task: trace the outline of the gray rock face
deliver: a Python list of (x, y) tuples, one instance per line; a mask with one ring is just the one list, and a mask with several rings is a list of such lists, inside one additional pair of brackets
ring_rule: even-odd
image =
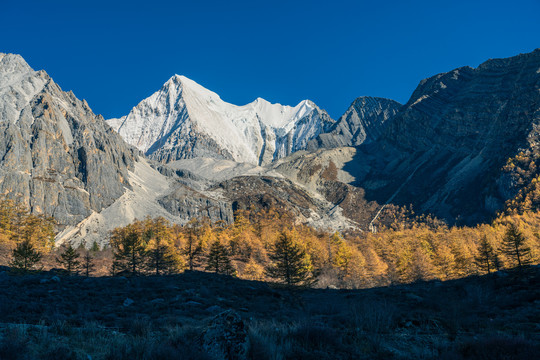
[(516, 190), (503, 185), (505, 175), (501, 170), (508, 158), (515, 156), (520, 150), (538, 148), (540, 113), (540, 49), (533, 52), (505, 59), (488, 60), (477, 68), (464, 67), (421, 81), (408, 103), (395, 115), (376, 143), (361, 145), (355, 165), (367, 169), (367, 174), (357, 180), (356, 184), (366, 189), (366, 197), (384, 203), (389, 200), (400, 205), (413, 204), (417, 210), (432, 213), (448, 221), (469, 224), (488, 220)]
[(85, 101), (80, 101), (70, 92), (63, 92), (44, 71), (34, 72), (19, 55), (0, 54), (0, 132), (5, 135), (0, 138), (0, 194), (17, 200), (28, 206), (34, 213), (54, 216), (60, 226), (76, 224), (91, 214), (106, 207), (123, 194), (129, 169), (138, 155), (104, 122), (103, 117), (94, 115)]
[(200, 218), (207, 218), (214, 222), (221, 220), (231, 223), (234, 221), (234, 215), (232, 207), (230, 203), (226, 201), (214, 199), (204, 195), (194, 190), (182, 185), (178, 185), (176, 189), (159, 200), (159, 203), (170, 213), (183, 219)]
[(387, 125), (387, 121), (393, 117), (403, 105), (393, 100), (383, 98), (371, 97), (358, 97), (351, 105), (345, 113), (332, 127), (330, 131), (319, 135), (314, 139), (310, 140), (307, 149), (313, 151), (320, 148), (333, 148), (347, 146), (357, 146), (363, 143), (371, 142), (377, 140)]

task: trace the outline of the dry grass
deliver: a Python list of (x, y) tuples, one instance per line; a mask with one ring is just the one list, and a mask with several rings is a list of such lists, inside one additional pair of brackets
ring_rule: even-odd
[[(476, 359), (522, 359), (538, 351), (540, 310), (540, 269), (534, 267), (524, 274), (508, 274), (504, 276), (474, 277), (455, 281), (419, 283), (386, 288), (359, 290), (334, 290), (274, 288), (266, 284), (205, 273), (191, 272), (173, 276), (129, 278), (101, 278), (61, 277), (59, 282), (51, 281), (52, 274), (17, 276), (0, 274), (0, 352), (0, 359), (93, 359), (211, 359), (202, 349), (200, 338), (206, 326), (216, 313), (229, 309), (237, 311), (244, 320), (248, 331), (250, 359)], [(127, 298), (134, 300), (130, 306), (123, 306)]]

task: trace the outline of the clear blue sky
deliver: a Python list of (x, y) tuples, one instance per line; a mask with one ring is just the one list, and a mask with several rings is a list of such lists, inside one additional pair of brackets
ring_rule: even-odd
[(465, 65), (476, 66), (489, 58), (510, 56), (540, 48), (540, 0), (442, 1), (329, 1), (254, 1), (215, 0), (203, 1), (113, 1), (50, 0), (46, 1), (0, 0), (0, 52), (20, 53), (34, 69), (45, 69), (64, 90), (73, 90), (78, 97), (86, 99), (94, 111), (108, 118), (124, 115), (141, 100), (156, 91), (173, 74), (183, 74), (217, 93), (226, 101), (241, 105), (261, 97), (273, 102), (293, 105), (304, 99), (311, 99), (335, 118), (339, 117), (356, 97), (364, 95), (379, 96), (406, 102), (421, 79)]

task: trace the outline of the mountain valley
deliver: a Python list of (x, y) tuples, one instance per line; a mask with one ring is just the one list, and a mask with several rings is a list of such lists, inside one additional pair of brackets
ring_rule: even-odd
[(490, 221), (525, 185), (514, 182), (516, 170), (503, 169), (509, 160), (521, 153), (532, 154), (537, 152), (537, 128), (540, 118), (540, 49), (529, 53), (505, 59), (488, 60), (477, 68), (464, 67), (422, 81), (405, 105), (383, 98), (359, 97), (337, 122), (311, 101), (306, 100), (293, 107), (270, 103), (260, 98), (242, 107), (224, 102), (218, 95), (185, 77), (176, 75), (170, 78), (159, 91), (141, 102), (124, 117), (105, 121), (92, 113), (86, 102), (77, 100), (72, 93), (65, 93), (42, 71), (33, 71), (19, 55), (0, 55), (0, 95), (3, 127), (6, 135), (1, 143), (0, 182), (2, 193), (27, 205), (33, 213), (55, 216), (60, 232), (56, 240), (106, 244), (109, 231), (139, 218), (161, 216), (180, 225), (193, 217), (207, 217), (213, 221), (233, 222), (235, 210), (278, 208), (292, 213), (299, 221), (322, 229), (370, 231), (385, 205), (413, 206), (417, 213), (431, 214), (450, 224), (476, 224)]

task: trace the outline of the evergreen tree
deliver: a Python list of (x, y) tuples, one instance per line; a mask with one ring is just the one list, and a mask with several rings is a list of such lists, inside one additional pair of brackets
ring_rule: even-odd
[(291, 235), (283, 231), (271, 248), (269, 256), (274, 263), (265, 270), (268, 276), (289, 285), (304, 284), (309, 284), (313, 279), (312, 272), (312, 265), (309, 257), (306, 253), (293, 239)]
[(481, 240), (479, 246), (478, 250), (478, 254), (475, 258), (475, 262), (477, 266), (480, 270), (488, 273), (489, 274), (494, 267), (496, 255), (492, 246), (487, 239), (488, 238), (484, 235)]
[(168, 222), (164, 218), (160, 217), (153, 220), (147, 219), (145, 229), (145, 237), (148, 244), (147, 249), (147, 265), (149, 269), (155, 273), (155, 275), (160, 275), (163, 273), (171, 273), (176, 272), (181, 269), (181, 259), (178, 255), (174, 247), (170, 232), (170, 227)]
[(160, 275), (164, 273), (174, 273), (178, 271), (182, 268), (182, 262), (180, 257), (176, 254), (174, 250), (171, 246), (160, 241), (156, 239), (156, 244), (152, 245), (150, 249), (147, 252), (147, 265), (150, 270), (156, 275)]
[(91, 248), (91, 251), (94, 252), (94, 253), (99, 251), (100, 249), (100, 248), (97, 242), (95, 241), (94, 241)]
[(231, 263), (229, 250), (218, 239), (211, 244), (207, 257), (207, 261), (206, 270), (212, 271), (219, 274), (235, 275), (235, 270)]
[(420, 246), (419, 248), (415, 249), (410, 265), (410, 269), (408, 269), (407, 274), (407, 280), (412, 282), (417, 281), (424, 281), (431, 280), (433, 277), (434, 269), (431, 258), (429, 256)]
[(91, 251), (86, 251), (82, 259), (81, 268), (83, 271), (85, 276), (89, 278), (90, 273), (95, 269), (95, 265), (93, 261), (94, 259), (90, 252)]
[(439, 243), (437, 250), (435, 254), (434, 264), (438, 271), (438, 277), (444, 279), (449, 279), (453, 277), (455, 273), (455, 258), (452, 252), (450, 247), (443, 243)]
[(12, 252), (13, 259), (10, 264), (12, 268), (18, 271), (25, 272), (32, 270), (35, 265), (41, 260), (42, 254), (38, 251), (30, 240), (24, 240), (18, 244)]
[(54, 228), (55, 223), (54, 219), (42, 216), (38, 216), (31, 214), (23, 213), (22, 217), (17, 226), (17, 230), (13, 234), (17, 239), (17, 244), (20, 240), (25, 241), (30, 241), (36, 248), (41, 253), (50, 251), (54, 245), (54, 239), (55, 235)]
[(141, 226), (140, 222), (137, 222), (124, 228), (113, 230), (113, 234), (111, 237), (111, 246), (113, 247), (114, 263), (114, 272), (126, 271), (135, 276), (140, 274), (146, 264), (147, 253), (146, 252), (146, 244), (141, 233)]
[(515, 263), (517, 262), (518, 267), (521, 269), (523, 265), (530, 264), (531, 253), (531, 249), (527, 246), (525, 237), (515, 224), (510, 223), (507, 229), (504, 237), (502, 243), (502, 247), (501, 249), (504, 254)]
[(201, 226), (199, 222), (195, 220), (191, 220), (186, 226), (186, 230), (187, 234), (185, 244), (181, 250), (181, 253), (187, 257), (189, 271), (193, 271), (196, 264), (199, 259), (203, 253), (203, 245), (197, 236), (201, 229)]
[(339, 252), (339, 247), (343, 244), (343, 240), (340, 235), (336, 230), (328, 240), (327, 245), (327, 260), (328, 264), (336, 265), (335, 262), (335, 257), (338, 250)]
[(56, 260), (62, 267), (63, 265), (68, 272), (69, 276), (70, 275), (79, 268), (80, 264), (79, 258), (80, 254), (73, 248), (71, 244), (69, 244)]

